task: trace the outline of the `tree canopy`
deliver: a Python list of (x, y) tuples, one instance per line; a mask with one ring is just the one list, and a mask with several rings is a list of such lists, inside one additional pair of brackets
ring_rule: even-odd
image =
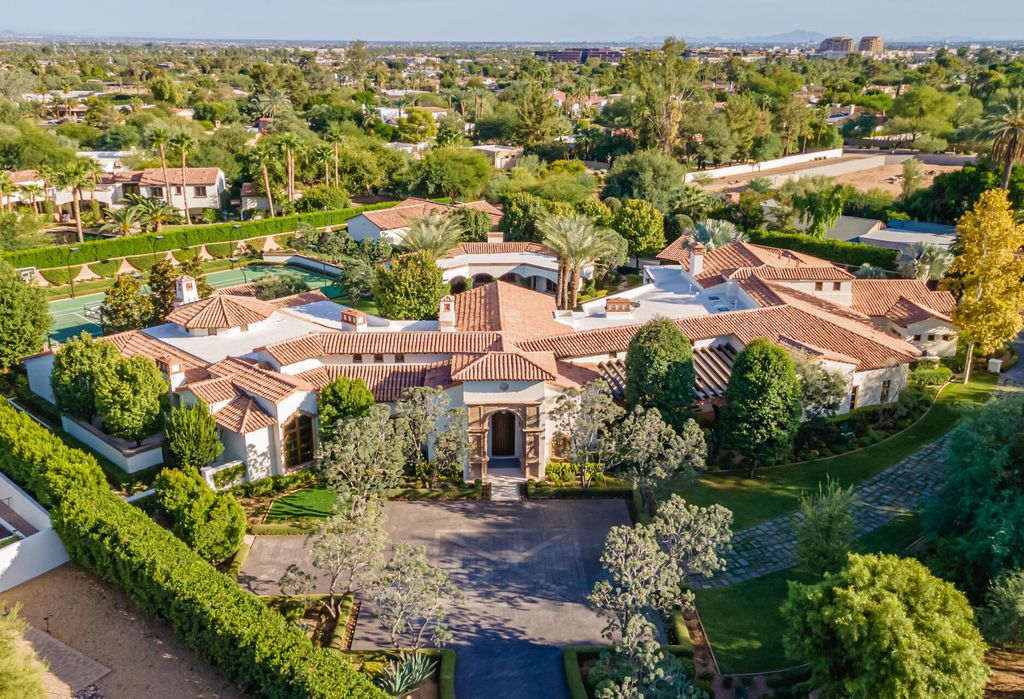
[(626, 399), (630, 405), (657, 409), (666, 422), (679, 431), (690, 414), (695, 397), (695, 374), (692, 345), (676, 324), (666, 318), (656, 318), (643, 325), (630, 342), (626, 360)]

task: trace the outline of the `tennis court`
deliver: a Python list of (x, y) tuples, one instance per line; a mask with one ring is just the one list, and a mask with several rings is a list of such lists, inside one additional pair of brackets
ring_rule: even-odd
[[(96, 337), (103, 333), (99, 322), (99, 308), (106, 294), (98, 293), (50, 302), (49, 307), (51, 318), (50, 337), (60, 342), (85, 331)], [(303, 268), (288, 266), (253, 265), (249, 267), (210, 273), (206, 276), (208, 281), (214, 288), (219, 288), (251, 282), (263, 276), (274, 274), (294, 273), (302, 277), (311, 289), (320, 289), (328, 296), (332, 298), (340, 294), (340, 290), (332, 284), (332, 278)]]

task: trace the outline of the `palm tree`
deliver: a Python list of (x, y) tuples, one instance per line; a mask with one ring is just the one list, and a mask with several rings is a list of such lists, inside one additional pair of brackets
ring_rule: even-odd
[(874, 266), (869, 263), (865, 262), (854, 273), (858, 279), (884, 279), (888, 278), (887, 272), (883, 267)]
[(288, 112), (292, 106), (291, 100), (283, 90), (271, 90), (271, 91), (258, 94), (252, 98), (251, 104), (255, 113), (259, 116), (265, 118), (276, 118)]
[(402, 238), (402, 245), (412, 252), (424, 252), (436, 259), (455, 247), (461, 242), (464, 232), (463, 228), (454, 217), (445, 217), (437, 213), (433, 213), (413, 221), (409, 226)]
[(747, 234), (730, 221), (719, 219), (704, 219), (692, 227), (688, 233), (689, 243), (703, 243), (707, 252), (734, 242), (746, 242), (748, 238)]
[(1017, 163), (1024, 161), (1024, 89), (1018, 89), (1012, 91), (1005, 101), (995, 106), (985, 120), (983, 128), (984, 135), (992, 141), (992, 157), (1003, 165), (1002, 189), (1008, 190), (1013, 167)]
[(625, 260), (625, 240), (614, 230), (597, 226), (591, 219), (583, 216), (550, 216), (538, 222), (543, 242), (554, 251), (560, 263), (558, 287), (558, 302), (560, 307), (576, 308), (582, 269), (595, 264), (600, 260)]
[(40, 214), (38, 202), (39, 198), (45, 194), (44, 188), (40, 185), (32, 183), (21, 185), (18, 187), (22, 191), (23, 195), (28, 197), (31, 205), (35, 213)]
[[(320, 144), (315, 147), (311, 155), (312, 160), (316, 165), (324, 167), (324, 181), (326, 185), (330, 186), (331, 182), (331, 165), (334, 160), (334, 152), (331, 146), (324, 144)], [(337, 181), (334, 185), (337, 186)]]
[(164, 224), (177, 222), (180, 218), (180, 214), (171, 206), (161, 200), (145, 198), (140, 195), (131, 195), (130, 198), (133, 203), (132, 208), (136, 209), (140, 225), (147, 231), (160, 232)]
[(333, 156), (334, 178), (335, 186), (340, 186), (339, 163), (339, 146), (345, 142), (346, 135), (338, 123), (332, 123), (322, 138), (332, 145), (333, 151)]
[(3, 203), (3, 210), (8, 211), (13, 210), (13, 203), (11, 199), (17, 188), (10, 173), (6, 172), (0, 172), (0, 199)]
[(78, 242), (84, 242), (84, 236), (81, 218), (81, 188), (89, 184), (91, 178), (84, 159), (75, 159), (67, 162), (53, 174), (53, 184), (60, 189), (70, 189), (72, 196), (73, 215), (75, 219)]
[(941, 279), (952, 262), (952, 256), (949, 252), (934, 244), (916, 242), (900, 255), (899, 264), (900, 273), (907, 278), (916, 278), (924, 282)]
[(170, 144), (173, 150), (179, 154), (181, 163), (181, 185), (183, 197), (184, 211), (184, 216), (187, 223), (190, 219), (186, 181), (187, 157), (196, 150), (197, 144), (195, 137), (186, 132), (180, 132), (171, 139)]
[(275, 160), (274, 154), (263, 144), (259, 144), (252, 149), (249, 157), (254, 165), (262, 170), (262, 174), (265, 194), (267, 198), (269, 211), (271, 217), (275, 217), (275, 211), (268, 168), (269, 164)]
[(135, 206), (128, 206), (119, 208), (107, 210), (107, 214), (108, 222), (101, 226), (101, 231), (115, 232), (125, 236), (133, 234), (140, 227), (141, 210)]
[(168, 205), (172, 205), (170, 190), (170, 184), (167, 170), (166, 147), (171, 141), (171, 135), (169, 131), (162, 127), (155, 127), (150, 131), (149, 136), (150, 144), (157, 147), (159, 154), (163, 179), (165, 186), (165, 198)]
[(286, 162), (287, 180), (287, 195), (289, 202), (293, 201), (295, 197), (295, 154), (301, 147), (301, 142), (295, 134), (290, 133), (286, 133), (279, 139), (279, 145), (284, 149)]

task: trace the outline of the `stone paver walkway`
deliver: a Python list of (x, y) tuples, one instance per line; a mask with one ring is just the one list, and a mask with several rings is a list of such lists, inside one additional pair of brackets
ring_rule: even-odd
[(521, 500), (521, 486), (525, 481), (520, 468), (517, 466), (513, 468), (488, 468), (488, 479), (491, 489), (490, 500), (500, 502), (513, 502)]
[(29, 628), (24, 635), (25, 639), (39, 657), (46, 661), (49, 667), (49, 672), (69, 688), (72, 693), (77, 693), (87, 688), (109, 673), (110, 669), (52, 636), (34, 628)]
[[(927, 445), (893, 466), (855, 486), (854, 491), (858, 500), (854, 514), (856, 536), (861, 536), (885, 524), (900, 515), (918, 509), (922, 502), (940, 488), (944, 480), (945, 454), (949, 439), (948, 435)], [(796, 540), (793, 524), (803, 515), (795, 512), (737, 532), (733, 538), (733, 551), (727, 558), (727, 569), (710, 580), (699, 578), (691, 579), (691, 585), (698, 589), (720, 587), (739, 583), (792, 567)]]

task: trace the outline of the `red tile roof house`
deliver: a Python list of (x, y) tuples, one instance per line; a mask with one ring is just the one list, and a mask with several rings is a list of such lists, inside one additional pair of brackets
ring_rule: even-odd
[[(647, 269), (646, 285), (584, 306), (579, 312), (556, 311), (553, 296), (501, 280), (441, 299), (437, 321), (392, 321), (332, 303), (315, 291), (266, 303), (252, 297), (249, 287), (225, 290), (201, 301), (183, 279), (178, 306), (163, 325), (107, 337), (125, 355), (144, 354), (158, 363), (168, 380), (174, 403), (207, 402), (219, 426), (226, 452), (214, 469), (245, 462), (247, 479), (286, 473), (310, 464), (317, 442), (317, 391), (338, 376), (363, 378), (378, 401), (392, 402), (409, 386), (438, 386), (447, 391), (453, 405), (468, 409), (471, 445), (465, 478), (486, 478), (494, 461), (517, 463), (526, 477), (541, 479), (552, 454), (554, 427), (547, 417), (562, 392), (601, 378), (619, 392), (624, 382), (622, 362), (630, 340), (644, 321), (657, 315), (670, 317), (694, 343), (698, 398), (706, 403), (723, 397), (735, 355), (760, 336), (787, 348), (799, 348), (847, 375), (851, 390), (841, 410), (893, 400), (906, 383), (908, 366), (930, 348), (907, 337), (917, 323), (945, 322), (951, 299), (911, 280), (861, 282), (831, 263), (807, 255), (746, 244), (731, 244), (707, 253), (673, 244), (661, 254), (671, 264)], [(49, 379), (54, 354), (46, 353), (25, 360), (32, 389), (52, 401)]]
[(499, 224), (502, 213), (501, 209), (484, 201), (480, 201), (448, 205), (418, 198), (408, 198), (395, 206), (387, 209), (365, 212), (348, 220), (348, 233), (357, 243), (365, 238), (378, 239), (386, 236), (393, 244), (400, 244), (403, 236), (411, 222), (434, 213), (443, 213), (453, 208), (463, 207), (476, 209), (485, 212), (491, 217), (494, 228)]

